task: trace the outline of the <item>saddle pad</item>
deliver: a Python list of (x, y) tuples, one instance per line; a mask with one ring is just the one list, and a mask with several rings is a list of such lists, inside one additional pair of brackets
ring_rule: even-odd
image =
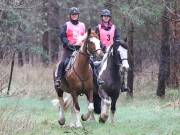
[(69, 62), (66, 67), (65, 70), (66, 71), (68, 71), (72, 66), (75, 61), (75, 59), (77, 55), (78, 51), (74, 51), (70, 58)]

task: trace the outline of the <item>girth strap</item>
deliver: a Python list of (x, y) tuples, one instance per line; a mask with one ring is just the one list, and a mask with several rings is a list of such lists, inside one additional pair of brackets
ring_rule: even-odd
[(82, 91), (85, 91), (85, 86), (84, 82), (88, 80), (89, 79), (82, 79), (77, 72), (74, 67), (73, 65), (73, 70), (81, 82), (82, 84)]

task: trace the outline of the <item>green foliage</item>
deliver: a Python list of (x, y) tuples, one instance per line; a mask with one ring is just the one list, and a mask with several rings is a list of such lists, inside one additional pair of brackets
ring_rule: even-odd
[(7, 17), (5, 18), (7, 19), (4, 19), (0, 20), (0, 28), (8, 28), (8, 29), (12, 27), (17, 27), (17, 24), (20, 23), (20, 18), (16, 12), (13, 11), (15, 10), (13, 10), (6, 12), (5, 10), (4, 15), (5, 13)]
[(115, 10), (116, 14), (121, 14), (121, 16), (125, 16), (127, 17), (129, 21), (131, 21), (136, 25), (140, 25), (138, 26), (144, 25), (146, 21), (155, 22), (157, 22), (161, 16), (162, 6), (161, 4), (154, 4), (154, 2), (153, 0), (149, 1), (145, 0), (143, 2), (141, 1), (140, 3), (135, 1), (133, 1), (129, 4), (130, 3), (125, 3), (117, 5), (114, 6), (116, 7), (112, 9)]

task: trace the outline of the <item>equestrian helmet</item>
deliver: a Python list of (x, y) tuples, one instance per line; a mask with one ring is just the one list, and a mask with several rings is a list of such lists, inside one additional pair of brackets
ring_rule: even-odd
[(79, 8), (75, 7), (71, 7), (73, 8), (70, 8), (69, 13), (71, 15), (76, 14), (80, 14), (80, 12)]
[(107, 9), (103, 9), (101, 12), (101, 18), (103, 16), (107, 16), (111, 17), (111, 11)]

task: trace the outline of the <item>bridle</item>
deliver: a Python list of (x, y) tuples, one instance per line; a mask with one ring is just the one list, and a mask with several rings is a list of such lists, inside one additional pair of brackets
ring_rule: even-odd
[[(88, 42), (89, 37), (86, 41), (84, 47), (85, 45), (85, 47), (84, 51), (79, 51), (79, 53), (84, 55), (85, 56), (89, 57), (97, 52), (98, 51), (103, 49), (100, 48), (95, 50), (89, 51), (90, 49), (90, 44), (91, 44), (89, 40)], [(94, 43), (93, 42), (93, 44), (94, 44)]]
[[(84, 56), (89, 58), (90, 56), (94, 54), (99, 50), (100, 50), (102, 49), (98, 49), (90, 51), (89, 52), (90, 48), (90, 44), (91, 44), (89, 40), (89, 38), (87, 38), (84, 44), (85, 49), (84, 47), (83, 51), (79, 50), (79, 54), (84, 55)], [(85, 78), (81, 78), (81, 77), (75, 69), (74, 67), (74, 63), (72, 67), (73, 69), (73, 70), (75, 73), (77, 77), (78, 77), (82, 84), (82, 90), (84, 91), (85, 84), (84, 83), (87, 79), (88, 81), (88, 78), (84, 79)], [(94, 42), (93, 44), (95, 44)]]

